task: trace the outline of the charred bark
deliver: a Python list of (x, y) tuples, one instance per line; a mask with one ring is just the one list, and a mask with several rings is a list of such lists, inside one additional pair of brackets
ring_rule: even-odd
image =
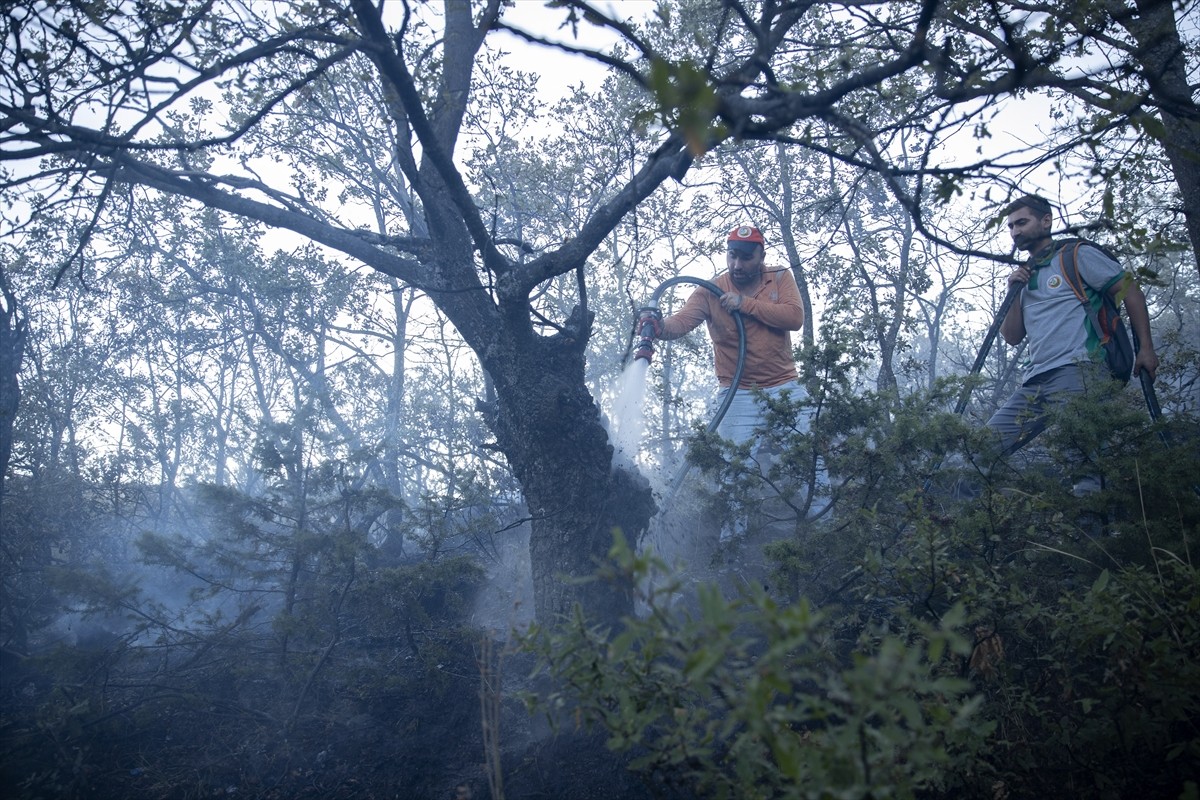
[(590, 319), (577, 310), (564, 332), (551, 336), (503, 337), (507, 343), (493, 350), (485, 365), (495, 383), (497, 400), (485, 417), (522, 487), (532, 519), (530, 553), (535, 593), (535, 614), (544, 623), (569, 612), (577, 601), (594, 617), (611, 620), (632, 610), (631, 586), (593, 576), (609, 552), (616, 528), (633, 544), (645, 530), (655, 507), (648, 482), (641, 475), (613, 465), (613, 450), (601, 421), (600, 411), (586, 387), (584, 379), (584, 346), (590, 333)]
[(1172, 169), (1182, 202), (1182, 211), (1189, 237), (1200, 270), (1200, 109), (1188, 80), (1187, 50), (1181, 41), (1172, 3), (1161, 0), (1136, 0), (1139, 14), (1130, 17), (1124, 25), (1136, 39), (1138, 46), (1135, 55), (1148, 86), (1150, 96), (1158, 108), (1163, 131), (1161, 143)]
[(18, 303), (5, 275), (0, 271), (0, 292), (5, 303), (0, 310), (0, 520), (3, 520), (5, 481), (13, 443), (13, 429), (20, 402), (19, 374), (23, 358), (27, 333), (27, 319), (20, 314)]

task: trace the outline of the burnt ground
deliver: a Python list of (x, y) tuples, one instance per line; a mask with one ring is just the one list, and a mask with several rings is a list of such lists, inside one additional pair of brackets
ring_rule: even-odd
[[(289, 706), (277, 699), (279, 689), (264, 680), (235, 697), (222, 695), (219, 684), (188, 695), (169, 693), (128, 708), (103, 710), (86, 701), (71, 706), (78, 689), (41, 679), (34, 663), (7, 672), (3, 680), (3, 721), (0, 725), (0, 790), (6, 798), (182, 799), (222, 797), (285, 800), (292, 798), (436, 800), (453, 797), (456, 784), (470, 784), (474, 800), (491, 800), (481, 719), (480, 678), (473, 647), (467, 644), (430, 672), (393, 673), (390, 685), (362, 685), (348, 679), (313, 696), (290, 727), (280, 716)], [(527, 709), (521, 694), (535, 689), (528, 678), (534, 666), (528, 656), (508, 655), (504, 666), (499, 741), (505, 799), (568, 798), (575, 800), (648, 800), (675, 796), (661, 787), (654, 790), (627, 768), (629, 758), (611, 753), (600, 732), (579, 729), (568, 710), (558, 726)], [(271, 708), (272, 716), (253, 709)]]

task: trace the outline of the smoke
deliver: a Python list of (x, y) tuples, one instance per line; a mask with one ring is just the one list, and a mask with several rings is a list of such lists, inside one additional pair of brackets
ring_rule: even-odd
[(534, 621), (533, 585), (529, 544), (532, 526), (526, 521), (495, 538), (493, 557), (486, 565), (488, 581), (477, 597), (472, 619), (475, 624), (488, 631), (498, 640), (505, 639), (510, 631), (523, 631)]

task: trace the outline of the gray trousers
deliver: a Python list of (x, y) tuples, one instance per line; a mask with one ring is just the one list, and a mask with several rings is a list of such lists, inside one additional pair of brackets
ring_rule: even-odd
[[(740, 445), (755, 438), (755, 429), (763, 425), (767, 406), (758, 393), (777, 400), (785, 395), (796, 401), (806, 399), (808, 395), (803, 385), (797, 380), (777, 386), (759, 390), (739, 389), (719, 424), (716, 432), (723, 438)], [(818, 457), (812, 502), (808, 512), (810, 518), (819, 515), (830, 503), (830, 480), (822, 459)], [(751, 455), (765, 475), (777, 454), (772, 452), (758, 439), (752, 444)], [(731, 529), (722, 531), (722, 541), (745, 531), (746, 520), (735, 520)], [(809, 428), (808, 416), (802, 413), (796, 420), (796, 429), (800, 432), (807, 432)], [(723, 387), (715, 400), (719, 406), (730, 390)]]
[[(1032, 377), (1018, 388), (987, 422), (987, 427), (999, 435), (1002, 455), (1010, 455), (1026, 445), (1046, 428), (1050, 413), (1091, 388), (1099, 386), (1109, 379), (1102, 369), (1087, 365), (1069, 365), (1050, 370)], [(1073, 494), (1080, 496), (1100, 491), (1102, 484), (1101, 476), (1092, 473), (1076, 477)]]

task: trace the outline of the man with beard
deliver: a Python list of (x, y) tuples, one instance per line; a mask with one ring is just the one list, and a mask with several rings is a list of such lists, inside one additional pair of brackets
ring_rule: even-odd
[(765, 268), (765, 243), (761, 231), (757, 227), (740, 226), (728, 233), (725, 270), (712, 281), (723, 293), (718, 297), (705, 287), (694, 290), (680, 311), (661, 321), (659, 338), (670, 340), (680, 338), (705, 321), (713, 345), (715, 373), (721, 388), (718, 403), (730, 389), (738, 358), (739, 336), (732, 312), (740, 312), (745, 330), (746, 348), (744, 368), (733, 403), (720, 422), (718, 434), (739, 444), (748, 440), (761, 419), (763, 409), (750, 390), (759, 389), (776, 396), (787, 389), (795, 396), (803, 396), (803, 389), (798, 383), (789, 331), (800, 330), (804, 321), (804, 310), (795, 279), (788, 268)]
[[(765, 239), (757, 226), (738, 226), (727, 235), (726, 269), (712, 281), (722, 292), (719, 297), (704, 286), (693, 291), (680, 311), (656, 323), (658, 337), (667, 340), (678, 339), (705, 322), (713, 345), (715, 374), (721, 387), (717, 400), (719, 406), (731, 390), (738, 360), (739, 334), (732, 312), (738, 312), (742, 318), (746, 345), (743, 369), (736, 392), (716, 431), (719, 435), (740, 445), (750, 440), (763, 421), (766, 412), (765, 397), (778, 398), (786, 393), (795, 402), (808, 397), (798, 378), (789, 332), (801, 329), (805, 312), (796, 282), (789, 268), (769, 268), (765, 266)], [(769, 455), (758, 443), (750, 451), (764, 473), (769, 465)], [(828, 483), (822, 472), (818, 470), (818, 487)], [(807, 420), (802, 414), (798, 421), (803, 427)], [(721, 539), (729, 538), (730, 530), (724, 530)], [(818, 510), (815, 502), (810, 515)]]
[[(1019, 302), (1013, 303), (998, 330), (1011, 346), (1028, 339), (1023, 382), (986, 424), (999, 436), (1003, 454), (1013, 454), (1044, 430), (1049, 412), (1092, 387), (1106, 385), (1111, 379), (1105, 367), (1103, 351), (1084, 308), (1066, 275), (1063, 260), (1066, 247), (1051, 238), (1054, 208), (1045, 198), (1027, 194), (1007, 206), (1007, 225), (1015, 247), (1030, 256), (1008, 276), (1009, 287), (1022, 286)], [(1144, 369), (1152, 380), (1160, 363), (1152, 342), (1145, 296), (1130, 274), (1098, 247), (1084, 243), (1074, 251), (1081, 281), (1093, 292), (1109, 294), (1116, 302), (1121, 302), (1140, 345), (1133, 367), (1135, 376)], [(1084, 475), (1075, 480), (1074, 491), (1077, 497), (1100, 490), (1099, 475)]]

